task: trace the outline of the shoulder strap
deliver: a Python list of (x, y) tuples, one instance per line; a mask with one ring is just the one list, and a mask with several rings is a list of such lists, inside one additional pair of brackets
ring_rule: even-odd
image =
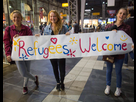
[(9, 25), (9, 29), (8, 33), (11, 38), (10, 33), (10, 27)]

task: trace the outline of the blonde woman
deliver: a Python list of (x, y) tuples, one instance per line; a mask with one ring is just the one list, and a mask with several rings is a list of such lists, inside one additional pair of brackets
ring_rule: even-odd
[[(13, 37), (15, 38), (19, 36), (32, 36), (32, 32), (29, 27), (26, 26), (22, 24), (22, 20), (23, 18), (21, 12), (17, 10), (14, 10), (10, 15), (10, 19), (12, 20), (14, 24), (10, 26), (10, 30), (9, 31), (9, 26), (5, 28), (5, 33), (3, 39), (5, 51), (7, 57), (7, 61), (10, 62), (12, 61), (11, 56), (11, 52), (12, 44), (10, 43), (10, 39), (11, 39), (13, 43)], [(38, 87), (38, 76), (34, 76), (30, 74), (30, 62), (32, 61), (15, 61), (16, 64), (19, 72), (24, 78), (23, 87), (23, 94), (27, 94), (28, 92), (27, 86), (29, 78), (34, 81), (37, 87)]]
[[(48, 14), (48, 20), (47, 25), (44, 29), (43, 35), (44, 34), (45, 35), (57, 35), (62, 34), (69, 35), (70, 33), (68, 31), (67, 27), (63, 25), (60, 17), (57, 11), (55, 10), (51, 10)], [(57, 83), (56, 88), (58, 91), (66, 89), (65, 88), (64, 84), (65, 70), (65, 59), (50, 59), (53, 69), (55, 77)], [(60, 77), (59, 79), (59, 74), (58, 69), (59, 68), (60, 73)], [(40, 34), (36, 34), (35, 36), (40, 36)]]

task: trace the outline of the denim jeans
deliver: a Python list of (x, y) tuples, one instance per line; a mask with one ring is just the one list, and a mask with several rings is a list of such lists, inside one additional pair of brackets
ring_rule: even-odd
[[(125, 54), (124, 63), (127, 64), (128, 64), (128, 53)], [(131, 52), (129, 52), (130, 57), (133, 59), (134, 59), (134, 54), (132, 50)]]
[(34, 76), (30, 74), (30, 62), (32, 61), (15, 61), (16, 64), (19, 72), (21, 75), (22, 77), (23, 75), (24, 79), (23, 87), (27, 87), (28, 82), (29, 78), (30, 78), (30, 79), (35, 81), (36, 80)]
[[(116, 77), (116, 87), (121, 88), (122, 76), (122, 70), (123, 60), (125, 59), (115, 59), (115, 63), (114, 61), (115, 65)], [(106, 85), (110, 85), (109, 86), (111, 85), (111, 80), (113, 65), (113, 63), (107, 62), (106, 61), (107, 66), (106, 75)]]

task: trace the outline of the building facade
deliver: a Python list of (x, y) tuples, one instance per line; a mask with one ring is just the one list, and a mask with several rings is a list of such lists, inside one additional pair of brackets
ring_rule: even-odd
[(55, 0), (3, 0), (3, 27), (5, 27), (13, 24), (9, 17), (10, 13), (14, 10), (18, 10), (21, 11), (22, 15), (23, 15), (23, 19), (22, 24), (26, 24), (25, 25), (29, 24), (33, 24), (35, 29), (38, 29), (40, 24), (40, 23), (44, 23), (47, 22), (48, 17), (47, 16), (49, 11), (52, 10), (57, 10), (59, 14), (60, 13), (68, 14), (68, 9), (61, 6), (63, 5)]

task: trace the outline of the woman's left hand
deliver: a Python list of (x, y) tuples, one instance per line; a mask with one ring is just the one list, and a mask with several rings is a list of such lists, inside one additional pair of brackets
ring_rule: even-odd
[(134, 45), (130, 46), (134, 49)]
[(117, 33), (117, 30), (115, 29), (111, 30), (114, 31)]
[(68, 32), (64, 35), (70, 35), (70, 33)]

